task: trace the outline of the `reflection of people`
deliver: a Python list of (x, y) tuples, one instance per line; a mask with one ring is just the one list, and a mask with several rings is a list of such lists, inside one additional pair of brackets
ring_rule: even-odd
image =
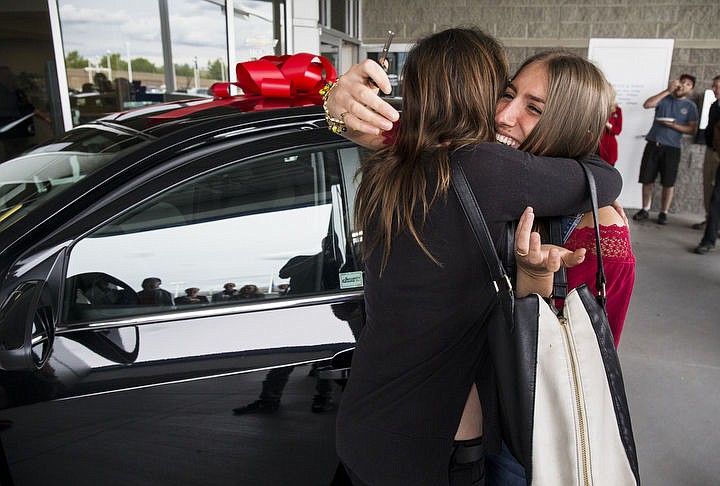
[[(326, 236), (321, 242), (322, 251), (314, 255), (305, 255), (293, 257), (280, 269), (279, 274), (280, 278), (290, 278), (287, 295), (301, 294), (339, 288), (339, 257), (337, 245), (331, 243), (336, 240), (330, 236)], [(288, 366), (270, 370), (266, 375), (259, 398), (247, 405), (233, 409), (233, 414), (240, 415), (250, 413), (259, 413), (274, 412), (278, 410), (283, 391), (295, 366)], [(330, 411), (335, 409), (335, 404), (332, 397), (332, 380), (318, 378), (311, 408), (312, 412), (318, 413)]]
[(239, 291), (235, 297), (237, 299), (252, 299), (263, 298), (265, 295), (256, 285), (252, 284), (248, 284), (241, 287)]
[(218, 302), (229, 301), (237, 295), (236, 284), (231, 282), (223, 284), (224, 291), (216, 293), (212, 295), (212, 302)]
[(142, 290), (137, 293), (141, 305), (172, 306), (173, 302), (172, 293), (160, 288), (161, 283), (161, 279), (156, 277), (148, 277), (143, 280), (142, 285)]
[(616, 137), (622, 131), (622, 110), (617, 104), (616, 93), (613, 87), (609, 85), (611, 96), (611, 101), (610, 114), (601, 138), (599, 148), (599, 153), (600, 157), (611, 165), (615, 165), (618, 158), (618, 145)]
[(203, 304), (209, 303), (206, 296), (200, 295), (198, 294), (200, 289), (196, 287), (191, 287), (184, 290), (186, 295), (178, 297), (174, 300), (176, 305)]
[(674, 193), (674, 189), (681, 156), (681, 139), (683, 134), (693, 134), (697, 128), (698, 114), (696, 104), (687, 98), (692, 92), (695, 84), (695, 77), (688, 74), (682, 74), (679, 79), (670, 82), (668, 88), (647, 99), (642, 106), (647, 109), (655, 107), (655, 120), (646, 138), (647, 142), (641, 161), (639, 181), (642, 185), (642, 208), (632, 216), (634, 220), (641, 221), (649, 218), (649, 214), (656, 177), (660, 174), (662, 187), (661, 198), (661, 206), (657, 221), (661, 225), (667, 224), (668, 219), (667, 215)]
[(0, 162), (17, 156), (30, 147), (34, 140), (36, 126), (34, 122), (35, 117), (39, 118), (48, 124), (52, 122), (49, 116), (37, 108), (30, 99), (33, 90), (32, 81), (24, 82), (25, 86), (20, 86), (22, 79), (17, 79), (8, 66), (0, 66), (0, 139), (2, 143), (0, 147)]
[(279, 277), (290, 279), (286, 293), (290, 295), (295, 294), (335, 289), (339, 288), (339, 277), (338, 270), (341, 263), (339, 249), (337, 245), (337, 239), (334, 235), (323, 238), (321, 245), (321, 252), (314, 255), (301, 255), (291, 258), (279, 271)]
[(104, 273), (96, 272), (92, 273), (76, 275), (75, 304), (91, 304), (96, 306), (119, 305), (132, 305), (137, 304), (137, 298), (134, 292), (129, 288), (123, 285), (117, 280)]
[[(501, 255), (506, 256), (504, 238), (507, 223), (520, 217), (529, 201), (539, 217), (586, 211), (584, 173), (575, 160), (538, 157), (490, 141), (495, 140), (493, 113), (507, 76), (505, 56), (496, 40), (474, 29), (449, 29), (423, 39), (409, 51), (403, 71), (403, 119), (394, 142), (363, 163), (356, 203), (356, 220), (363, 237), (367, 321), (354, 353), (352, 368), (337, 420), (337, 450), (355, 484), (483, 484), (485, 451), (499, 452), (498, 417), (487, 348), (487, 325), (501, 316), (495, 292), (479, 250), (472, 237), (457, 199), (449, 191), (450, 163), (462, 163), (472, 191), (483, 210), (494, 240), (499, 242)], [(365, 141), (377, 136), (376, 118), (389, 114), (382, 127), (398, 117), (387, 103), (370, 95), (375, 92), (365, 81), (369, 76), (387, 93), (390, 83), (382, 69), (368, 61), (354, 67), (340, 79), (340, 87), (358, 79), (362, 85), (329, 97), (328, 111), (351, 128), (364, 129)], [(608, 204), (618, 195), (621, 183), (618, 172), (599, 158), (588, 162), (601, 188), (601, 204)]]

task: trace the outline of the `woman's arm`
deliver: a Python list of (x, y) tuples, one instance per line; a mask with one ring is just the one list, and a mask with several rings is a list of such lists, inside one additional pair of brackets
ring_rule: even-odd
[[(541, 217), (574, 214), (590, 210), (590, 200), (584, 170), (578, 162), (571, 159), (540, 157), (497, 143), (483, 143), (455, 154), (462, 164), (473, 190), (484, 212), (487, 220), (499, 222), (517, 220), (526, 206), (532, 206), (536, 216)], [(592, 157), (584, 162), (593, 174), (596, 182), (599, 206), (610, 205), (618, 196), (622, 187), (622, 179), (618, 171), (598, 157)]]
[(570, 268), (582, 262), (585, 258), (586, 248), (581, 248), (573, 252), (559, 246), (542, 244), (539, 233), (532, 231), (534, 220), (534, 215), (532, 207), (527, 207), (519, 220), (515, 236), (515, 256), (517, 265), (516, 288), (517, 297), (524, 297), (532, 293), (536, 293), (544, 297), (549, 297), (552, 293), (554, 273), (562, 266)]

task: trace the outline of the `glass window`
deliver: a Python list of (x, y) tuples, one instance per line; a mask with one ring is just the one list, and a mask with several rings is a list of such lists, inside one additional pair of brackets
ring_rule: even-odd
[(63, 40), (73, 125), (81, 124), (98, 118), (108, 113), (120, 111), (136, 105), (129, 102), (162, 102), (164, 87), (163, 52), (160, 31), (158, 3), (139, 0), (127, 0), (117, 3), (108, 3), (89, 0), (58, 0), (59, 15)]
[(319, 8), (320, 24), (325, 27), (344, 33), (352, 37), (358, 37), (359, 33), (359, 4), (358, 0), (319, 0)]
[(38, 147), (17, 158), (0, 164), (0, 232), (9, 227), (38, 206), (55, 197), (77, 182), (107, 165), (119, 151), (142, 142), (139, 137), (113, 127), (99, 125), (93, 128), (80, 127), (65, 134), (53, 143)]
[(0, 162), (13, 158), (41, 142), (63, 131), (62, 117), (57, 95), (58, 89), (51, 30), (49, 21), (48, 2), (43, 0), (27, 0), (22, 2), (0, 2), (0, 37), (2, 45), (2, 55), (0, 61)]
[[(404, 66), (407, 56), (407, 52), (393, 52), (391, 47), (391, 52), (389, 52), (387, 57), (388, 65), (388, 75), (392, 88), (392, 92), (387, 96), (396, 97), (402, 97), (402, 82), (400, 75)], [(378, 61), (380, 56), (380, 50), (375, 51), (368, 51), (367, 54), (368, 58)]]
[(64, 318), (69, 322), (90, 320), (233, 303), (246, 303), (362, 287), (353, 255), (352, 226), (347, 224), (345, 216), (352, 203), (345, 194), (344, 183), (351, 181), (360, 160), (359, 148), (319, 151), (292, 151), (242, 162), (183, 183), (127, 212), (78, 242), (73, 249), (69, 260)]
[(285, 37), (284, 33), (285, 25), (285, 1), (273, 0), (269, 1), (253, 0), (235, 0), (235, 13), (234, 18), (236, 58), (237, 62), (252, 60), (268, 55), (282, 55), (285, 51)]
[(213, 83), (226, 80), (225, 66), (227, 66), (225, 0), (173, 0), (168, 2), (170, 35), (171, 40), (175, 79), (174, 93), (184, 93), (195, 96), (207, 96), (208, 89)]

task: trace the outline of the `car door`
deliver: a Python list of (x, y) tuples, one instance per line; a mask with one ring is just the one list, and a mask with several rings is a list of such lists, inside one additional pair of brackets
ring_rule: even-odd
[[(335, 414), (344, 383), (329, 370), (333, 358), (351, 350), (364, 321), (361, 273), (357, 257), (358, 236), (349, 215), (354, 201), (354, 175), (362, 156), (358, 148), (345, 142), (329, 142), (325, 131), (306, 131), (300, 136), (283, 134), (246, 144), (229, 140), (215, 147), (185, 153), (157, 168), (156, 175), (105, 198), (73, 225), (79, 232), (64, 251), (64, 264), (55, 284), (64, 289), (51, 351), (39, 370), (2, 373), (2, 388), (6, 409), (0, 411), (1, 435), (8, 467), (16, 484), (173, 484), (340, 484), (334, 441)], [(278, 407), (238, 414), (232, 411), (271, 396)]]

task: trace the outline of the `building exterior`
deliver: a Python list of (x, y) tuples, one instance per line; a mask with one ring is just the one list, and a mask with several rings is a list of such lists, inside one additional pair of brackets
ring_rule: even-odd
[[(710, 20), (720, 18), (720, 3), (707, 0), (670, 0), (661, 4), (647, 0), (560, 1), (508, 2), (473, 1), (403, 2), (361, 0), (126, 0), (120, 4), (104, 0), (0, 0), (0, 98), (0, 125), (22, 119), (11, 131), (0, 132), (0, 162), (41, 140), (106, 113), (144, 104), (203, 94), (214, 81), (234, 80), (236, 63), (271, 54), (318, 52), (329, 58), (340, 73), (361, 58), (377, 56), (388, 30), (396, 32), (389, 59), (391, 78), (396, 84), (406, 51), (417, 37), (456, 24), (474, 24), (499, 38), (507, 48), (511, 71), (518, 67), (523, 59), (542, 49), (561, 47), (586, 56), (591, 38), (674, 39), (670, 78), (686, 72), (697, 76), (697, 94), (710, 86), (712, 78), (720, 73), (720, 32)], [(681, 171), (679, 186), (688, 185), (688, 190), (678, 190), (673, 206), (678, 209), (701, 212), (699, 173), (704, 148), (688, 139), (682, 166), (693, 170)], [(18, 91), (23, 99), (16, 101)]]

